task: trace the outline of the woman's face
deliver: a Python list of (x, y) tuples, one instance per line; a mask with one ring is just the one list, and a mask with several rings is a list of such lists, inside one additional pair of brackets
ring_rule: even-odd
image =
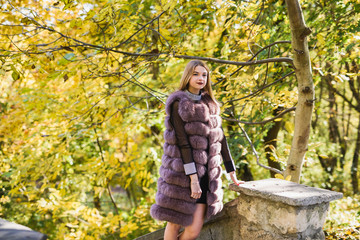
[(193, 74), (190, 79), (189, 84), (188, 90), (192, 93), (197, 94), (199, 94), (200, 90), (204, 88), (207, 82), (207, 71), (204, 67), (200, 66), (196, 66), (194, 70)]

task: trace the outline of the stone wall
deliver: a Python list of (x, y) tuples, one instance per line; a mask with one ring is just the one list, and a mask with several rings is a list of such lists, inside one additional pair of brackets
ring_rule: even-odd
[[(224, 205), (223, 211), (206, 222), (198, 239), (199, 240), (289, 240), (301, 239), (306, 240), (321, 240), (325, 238), (322, 228), (325, 221), (330, 201), (337, 199), (342, 198), (342, 194), (337, 192), (311, 187), (279, 179), (266, 179), (257, 181), (247, 182), (239, 186), (231, 184), (230, 189), (240, 193), (239, 197), (232, 201)], [(137, 240), (163, 240), (164, 229), (162, 229), (136, 239)]]
[(0, 240), (46, 240), (47, 236), (44, 234), (34, 231), (31, 229), (25, 226), (11, 222), (9, 222), (5, 220), (0, 218)]
[(322, 228), (326, 219), (326, 215), (329, 207), (329, 202), (336, 199), (342, 198), (342, 193), (335, 192), (323, 189), (310, 187), (303, 185), (279, 179), (265, 179), (244, 184), (240, 186), (230, 185), (230, 189), (240, 193), (237, 210), (241, 223), (241, 230), (240, 235), (232, 239), (253, 239), (270, 240), (277, 239), (290, 240), (297, 239), (320, 240), (325, 239)]

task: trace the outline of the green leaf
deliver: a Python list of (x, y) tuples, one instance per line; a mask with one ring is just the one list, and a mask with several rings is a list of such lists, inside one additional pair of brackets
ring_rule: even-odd
[(13, 71), (11, 77), (12, 75), (13, 80), (15, 81), (19, 79), (20, 78), (20, 74), (16, 71)]

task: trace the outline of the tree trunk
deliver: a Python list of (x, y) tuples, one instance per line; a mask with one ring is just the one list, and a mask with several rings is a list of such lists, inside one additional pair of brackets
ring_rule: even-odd
[[(325, 80), (327, 84), (328, 88), (329, 113), (329, 117), (328, 121), (329, 125), (329, 139), (331, 143), (335, 143), (335, 144), (339, 143), (341, 146), (341, 138), (337, 120), (337, 107), (334, 89), (331, 86), (331, 81), (333, 80), (333, 76), (330, 74), (325, 75)], [(319, 158), (321, 162), (326, 162), (325, 166), (323, 166), (325, 171), (331, 175), (332, 175), (335, 168), (336, 168), (337, 162), (337, 157), (334, 157), (332, 152), (328, 158), (329, 159), (322, 159), (321, 155)], [(332, 72), (332, 68), (330, 63), (328, 61), (325, 68), (330, 72)], [(328, 175), (327, 183), (329, 183), (330, 182), (330, 178)]]
[[(236, 169), (237, 175), (238, 176), (240, 176), (240, 179), (246, 181), (253, 181), (254, 179), (249, 166), (248, 164), (240, 164), (239, 168)], [(229, 139), (233, 139), (235, 136), (235, 132), (232, 130), (237, 127), (235, 122), (229, 122), (227, 127), (229, 134)], [(226, 109), (225, 112), (226, 113), (230, 115), (231, 113), (235, 111), (235, 108), (233, 104), (232, 103), (230, 109)], [(246, 160), (246, 159), (241, 157), (238, 159), (234, 159), (235, 162), (241, 162), (241, 160)]]
[(357, 137), (355, 149), (354, 153), (353, 160), (351, 168), (351, 176), (352, 180), (353, 192), (354, 194), (358, 194), (359, 192), (358, 181), (358, 167), (359, 161), (360, 143), (360, 113), (359, 116), (359, 120), (357, 132)]
[(312, 32), (305, 24), (301, 8), (298, 0), (286, 0), (292, 38), (292, 45), (294, 57), (294, 64), (296, 76), (298, 84), (298, 101), (295, 114), (295, 126), (291, 149), (284, 176), (286, 177), (291, 174), (291, 181), (295, 182), (299, 182), (303, 161), (307, 148), (310, 131), (311, 122), (311, 118), (313, 110), (314, 93), (314, 89), (312, 77), (311, 64), (309, 54), (308, 45), (306, 37)]
[[(268, 163), (269, 166), (277, 169), (281, 170), (280, 162), (278, 161), (274, 161), (271, 153), (272, 149), (276, 149), (277, 145), (277, 138), (280, 128), (282, 124), (282, 121), (275, 121), (273, 126), (267, 131), (267, 135), (264, 137), (264, 141), (265, 145), (267, 145), (265, 149), (266, 156)], [(283, 109), (284, 108), (278, 107), (274, 112), (274, 116), (278, 115)], [(271, 177), (275, 177), (276, 172), (270, 171)]]
[[(338, 121), (338, 113), (336, 99), (335, 95), (336, 95), (335, 89), (332, 84), (334, 77), (329, 73), (325, 77), (321, 78), (326, 82), (329, 96), (328, 100), (329, 102), (329, 140), (333, 143), (338, 143), (340, 147), (341, 155), (339, 158), (340, 166), (342, 169), (344, 166), (345, 156), (347, 149), (347, 145), (345, 139), (345, 134), (341, 135), (339, 126)], [(331, 159), (336, 162), (331, 163), (330, 172), (327, 165), (325, 170), (331, 174), (333, 173), (333, 171), (337, 164), (337, 160), (334, 156), (330, 156)], [(327, 72), (334, 72), (329, 61), (327, 62), (325, 68)], [(342, 121), (345, 120), (343, 116)], [(319, 156), (320, 162), (321, 160)], [(344, 106), (343, 111), (344, 113)], [(345, 131), (342, 132), (345, 133)]]
[(93, 199), (94, 206), (97, 210), (101, 211), (101, 202), (99, 196), (95, 196), (94, 194)]
[(241, 167), (237, 169), (237, 175), (240, 176), (240, 179), (246, 181), (253, 181), (254, 179), (253, 174), (252, 176), (251, 170), (249, 166), (249, 164), (243, 164), (239, 166)]

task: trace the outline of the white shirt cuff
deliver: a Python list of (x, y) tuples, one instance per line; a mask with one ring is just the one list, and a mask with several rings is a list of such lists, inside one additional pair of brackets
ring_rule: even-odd
[(191, 163), (184, 164), (184, 168), (186, 176), (187, 175), (189, 175), (197, 173), (195, 162), (191, 162)]

